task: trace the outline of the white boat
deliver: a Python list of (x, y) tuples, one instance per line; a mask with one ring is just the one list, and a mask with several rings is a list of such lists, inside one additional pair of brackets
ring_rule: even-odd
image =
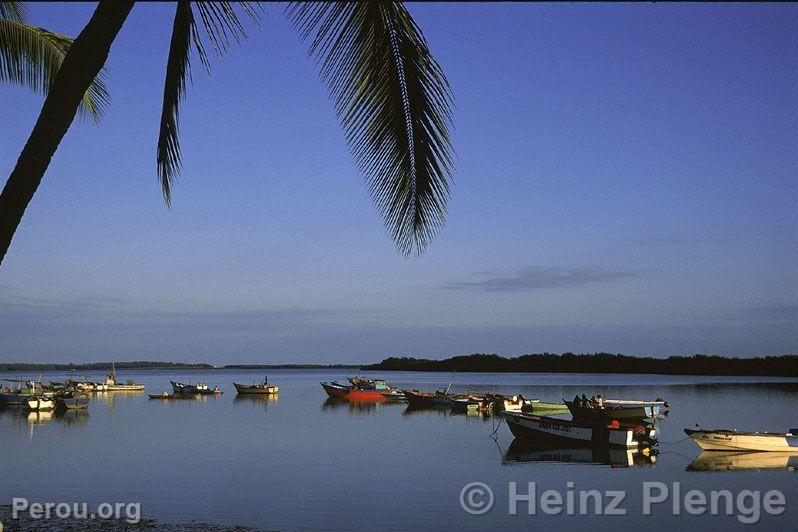
[(32, 411), (49, 411), (54, 409), (55, 403), (54, 398), (46, 396), (41, 396), (37, 397), (30, 397), (27, 401), (27, 408)]
[(786, 433), (756, 432), (739, 432), (735, 430), (706, 430), (684, 429), (685, 433), (698, 445), (703, 449), (709, 451), (732, 451), (739, 450), (758, 451), (777, 451), (798, 453), (798, 429), (792, 429)]
[(603, 445), (612, 447), (637, 448), (644, 439), (652, 443), (656, 437), (656, 431), (647, 429), (642, 426), (637, 427), (616, 425), (608, 426), (598, 424), (582, 423), (542, 416), (538, 416), (519, 413), (505, 412), (504, 416), (509, 428), (517, 439), (524, 439), (532, 441), (544, 441), (548, 440), (561, 441), (566, 440), (572, 443), (583, 445)]

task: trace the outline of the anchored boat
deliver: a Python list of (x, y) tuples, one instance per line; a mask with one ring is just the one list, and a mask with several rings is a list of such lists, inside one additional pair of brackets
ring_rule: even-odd
[(575, 401), (563, 401), (575, 420), (598, 422), (608, 422), (614, 420), (633, 420), (654, 419), (660, 415), (661, 406), (668, 404), (663, 401), (634, 401), (604, 400), (603, 406), (586, 404)]
[(761, 451), (783, 451), (798, 453), (798, 429), (792, 429), (786, 433), (756, 432), (739, 432), (735, 430), (710, 430), (684, 429), (685, 433), (698, 445), (703, 449), (709, 451), (732, 451), (736, 450)]
[(384, 402), (388, 401), (388, 396), (396, 393), (383, 379), (363, 379), (359, 377), (354, 377), (349, 379), (350, 385), (346, 385), (336, 381), (328, 382), (321, 382), (321, 385), (330, 398), (335, 399), (342, 399), (355, 402)]
[(27, 399), (27, 406), (28, 410), (35, 411), (49, 411), (54, 410), (55, 402), (52, 396), (47, 396), (43, 395), (41, 396), (32, 396)]
[(83, 410), (88, 408), (89, 398), (81, 394), (68, 394), (60, 397), (56, 397), (55, 401), (55, 405), (58, 410)]
[(641, 443), (650, 444), (656, 443), (656, 429), (642, 425), (621, 426), (617, 421), (607, 425), (572, 421), (520, 413), (505, 412), (504, 416), (511, 431), (517, 439), (533, 441), (567, 441), (579, 445), (604, 445), (614, 447), (637, 448)]
[(195, 385), (182, 383), (175, 381), (169, 381), (175, 394), (180, 395), (190, 395), (194, 394), (205, 395), (217, 395), (222, 394), (217, 385), (211, 390), (208, 385), (204, 383), (198, 383)]
[(108, 374), (104, 383), (104, 391), (142, 391), (145, 389), (145, 385), (136, 383), (132, 380), (127, 380), (125, 384), (118, 383), (116, 379), (115, 365), (112, 361), (112, 370), (111, 374)]
[(246, 385), (237, 383), (233, 383), (238, 394), (268, 395), (277, 394), (279, 390), (278, 386), (269, 386), (266, 378), (264, 381), (260, 384)]

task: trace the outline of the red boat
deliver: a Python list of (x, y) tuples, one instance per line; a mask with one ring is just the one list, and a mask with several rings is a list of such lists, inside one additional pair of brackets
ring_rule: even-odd
[(320, 382), (323, 388), (330, 398), (339, 400), (343, 399), (352, 402), (383, 402), (388, 401), (390, 396), (395, 395), (395, 392), (382, 380), (376, 380), (355, 378), (350, 379), (351, 385), (345, 385), (336, 381), (330, 382)]

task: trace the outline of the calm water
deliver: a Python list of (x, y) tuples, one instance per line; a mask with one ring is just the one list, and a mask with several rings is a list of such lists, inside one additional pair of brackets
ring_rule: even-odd
[[(700, 453), (693, 441), (684, 441), (683, 429), (699, 422), (706, 427), (782, 430), (798, 426), (798, 380), (788, 383), (765, 379), (689, 377), (543, 374), (456, 374), (454, 390), (493, 390), (553, 401), (582, 392), (616, 398), (664, 398), (671, 403), (670, 415), (660, 423), (660, 453), (653, 464), (637, 457), (628, 468), (626, 455), (512, 446), (513, 436), (499, 420), (433, 411), (409, 412), (403, 403), (366, 406), (328, 403), (318, 381), (346, 378), (347, 372), (270, 370), (269, 381), (281, 387), (278, 399), (237, 398), (232, 381), (250, 383), (262, 377), (262, 372), (119, 372), (120, 379), (132, 378), (147, 385), (147, 394), (168, 390), (170, 379), (218, 384), (225, 393), (221, 397), (163, 402), (138, 394), (105, 394), (93, 398), (87, 413), (68, 416), (28, 415), (16, 409), (0, 410), (0, 504), (9, 504), (14, 496), (42, 502), (140, 502), (143, 514), (167, 522), (199, 521), (250, 525), (270, 529), (513, 529), (539, 527), (562, 529), (580, 524), (596, 528), (643, 526), (654, 529), (723, 527), (744, 528), (735, 516), (673, 516), (670, 504), (655, 505), (652, 516), (642, 515), (643, 482), (681, 483), (682, 494), (690, 490), (780, 490), (786, 495), (787, 512), (777, 517), (763, 514), (759, 527), (795, 529), (798, 518), (798, 485), (794, 460), (741, 459), (730, 465), (754, 470), (698, 471), (687, 470)], [(526, 503), (519, 504), (518, 515), (508, 515), (508, 483), (513, 480), (525, 494), (528, 481), (536, 483), (538, 495), (551, 488), (567, 496), (569, 481), (575, 490), (627, 490), (626, 517), (589, 516), (527, 515)], [(477, 481), (487, 484), (495, 491), (495, 508), (485, 515), (471, 516), (460, 507), (462, 486)], [(398, 387), (441, 388), (453, 378), (449, 373), (388, 373), (383, 376)], [(44, 379), (64, 380), (64, 374), (45, 374)], [(87, 376), (100, 381), (100, 373)]]

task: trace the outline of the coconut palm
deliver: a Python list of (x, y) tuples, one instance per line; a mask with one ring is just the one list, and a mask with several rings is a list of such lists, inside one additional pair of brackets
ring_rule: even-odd
[[(367, 180), (375, 204), (383, 216), (390, 235), (402, 253), (420, 253), (443, 223), (452, 167), (452, 148), (449, 133), (451, 122), (451, 92), (443, 72), (431, 54), (420, 30), (400, 1), (327, 3), (291, 2), (286, 12), (302, 37), (310, 42), (310, 54), (319, 63), (321, 76), (328, 87), (353, 155)], [(5, 255), (15, 231), (46, 170), (50, 160), (76, 114), (81, 98), (103, 67), (112, 44), (135, 2), (118, 0), (100, 1), (90, 20), (69, 49), (47, 95), (39, 118), (0, 197), (0, 262)], [(243, 13), (257, 25), (259, 3), (203, 2), (177, 1), (166, 71), (157, 160), (158, 175), (166, 203), (171, 202), (171, 185), (179, 172), (182, 160), (178, 132), (179, 107), (184, 96), (192, 52), (208, 68), (207, 44), (220, 56), (232, 42), (247, 38), (238, 13)]]
[[(73, 40), (69, 37), (27, 24), (27, 10), (24, 4), (17, 2), (0, 2), (0, 81), (25, 86), (35, 91), (45, 93), (52, 82)], [(102, 71), (99, 76), (93, 80), (84, 94), (77, 112), (98, 122), (109, 100), (108, 92), (103, 81)]]

